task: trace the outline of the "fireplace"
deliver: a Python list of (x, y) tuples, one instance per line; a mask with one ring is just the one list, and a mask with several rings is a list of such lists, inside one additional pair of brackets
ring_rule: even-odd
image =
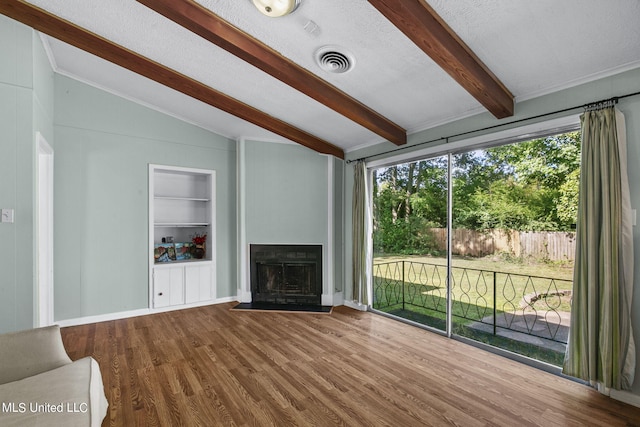
[(252, 304), (258, 304), (315, 305), (320, 306), (322, 294), (322, 245), (259, 245), (251, 244), (250, 249), (250, 277)]

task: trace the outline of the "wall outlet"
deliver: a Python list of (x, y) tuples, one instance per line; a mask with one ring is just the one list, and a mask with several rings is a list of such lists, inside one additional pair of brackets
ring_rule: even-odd
[(1, 211), (0, 222), (5, 223), (13, 223), (14, 221), (14, 209), (3, 208)]

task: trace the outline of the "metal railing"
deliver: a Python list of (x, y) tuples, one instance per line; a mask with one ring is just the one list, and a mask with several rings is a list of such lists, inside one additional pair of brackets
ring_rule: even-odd
[[(570, 318), (571, 280), (452, 266), (452, 315), (456, 322), (495, 335), (500, 331), (508, 337), (510, 333), (515, 340), (521, 334), (563, 344), (567, 343)], [(442, 320), (446, 314), (446, 299), (447, 267), (442, 265), (406, 260), (376, 263), (373, 267), (373, 308), (391, 313), (395, 312), (419, 311), (429, 318)]]

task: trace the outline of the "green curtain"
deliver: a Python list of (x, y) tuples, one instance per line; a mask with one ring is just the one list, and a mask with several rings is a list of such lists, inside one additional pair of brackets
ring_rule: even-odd
[(605, 393), (611, 388), (619, 390), (630, 389), (634, 379), (635, 363), (635, 345), (633, 341), (631, 322), (631, 304), (633, 281), (633, 247), (630, 200), (626, 163), (626, 141), (624, 116), (618, 111), (610, 107), (595, 111), (586, 111), (581, 117), (582, 145), (580, 188), (577, 227), (577, 243), (573, 290), (570, 334), (563, 369), (564, 374), (585, 380)]
[(352, 239), (353, 243), (352, 252), (352, 260), (353, 300), (365, 305), (368, 304), (366, 272), (367, 259), (366, 244), (366, 236), (365, 232), (366, 228), (366, 167), (364, 161), (357, 161), (354, 165), (353, 204), (352, 209)]

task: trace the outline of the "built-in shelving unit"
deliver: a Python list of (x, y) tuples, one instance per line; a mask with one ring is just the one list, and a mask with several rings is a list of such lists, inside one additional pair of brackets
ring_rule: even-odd
[[(209, 170), (158, 165), (149, 165), (149, 233), (150, 307), (157, 308), (170, 306), (200, 303), (215, 299), (215, 171)], [(194, 244), (194, 238), (207, 235), (205, 240), (199, 244)]]

